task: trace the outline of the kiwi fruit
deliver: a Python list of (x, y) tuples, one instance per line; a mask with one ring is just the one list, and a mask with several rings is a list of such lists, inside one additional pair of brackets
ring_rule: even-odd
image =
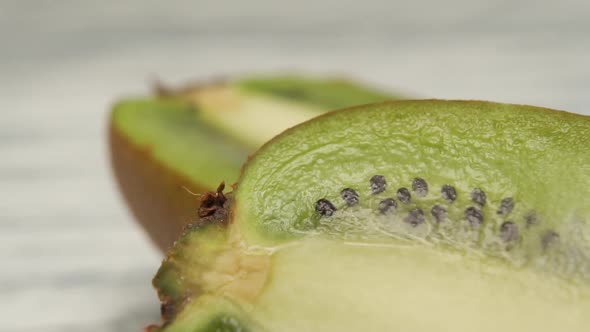
[(156, 96), (147, 98), (127, 98), (117, 103), (113, 109), (110, 124), (110, 151), (115, 177), (131, 211), (161, 250), (168, 248), (179, 235), (186, 224), (199, 222), (196, 212), (198, 198), (193, 195), (215, 190), (222, 180), (230, 184), (236, 181), (240, 168), (250, 154), (266, 141), (287, 128), (332, 109), (395, 98), (395, 97), (347, 80), (337, 79), (322, 79), (291, 75), (287, 76), (257, 76), (231, 80), (216, 80), (203, 84), (191, 84), (184, 87), (172, 89), (160, 85), (156, 89)]
[(206, 222), (188, 228), (172, 247), (153, 281), (162, 302), (163, 324), (148, 329), (161, 332), (216, 331), (542, 331), (587, 331), (590, 327), (590, 201), (590, 117), (534, 107), (473, 101), (421, 100), (374, 104), (325, 114), (286, 131), (260, 148), (245, 166), (233, 192), (208, 192), (200, 208)]

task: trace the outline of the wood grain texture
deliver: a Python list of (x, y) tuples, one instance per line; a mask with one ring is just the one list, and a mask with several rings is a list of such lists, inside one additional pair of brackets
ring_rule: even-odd
[(107, 119), (111, 104), (122, 95), (147, 94), (154, 77), (173, 84), (228, 74), (278, 70), (300, 70), (323, 73), (342, 73), (387, 89), (426, 97), (480, 99), (530, 104), (590, 114), (590, 18), (590, 2), (579, 0), (540, 3), (535, 0), (466, 1), (416, 1), (410, 2), (380, 1), (353, 2), (304, 0), (289, 4), (268, 0), (226, 2), (152, 1), (102, 1), (98, 2), (13, 0), (0, 2), (0, 253), (2, 265), (0, 276), (0, 331), (140, 331), (145, 324), (159, 319), (158, 301), (149, 281), (162, 259), (140, 228), (132, 221), (113, 182), (107, 156)]

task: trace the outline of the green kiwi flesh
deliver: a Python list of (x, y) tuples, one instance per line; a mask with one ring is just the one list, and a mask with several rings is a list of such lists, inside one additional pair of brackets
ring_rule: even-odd
[(247, 158), (248, 152), (240, 144), (229, 139), (222, 134), (196, 119), (196, 108), (187, 101), (171, 99), (128, 99), (117, 104), (114, 109), (112, 120), (118, 131), (123, 133), (133, 146), (140, 147), (148, 151), (154, 161), (193, 181), (203, 187), (212, 189), (225, 179), (230, 181), (236, 179), (240, 167)]
[[(590, 327), (590, 212), (590, 117), (526, 106), (482, 102), (425, 100), (382, 103), (332, 113), (291, 128), (262, 147), (246, 165), (234, 192), (226, 195), (217, 193), (219, 214), (210, 224), (188, 229), (172, 248), (154, 280), (163, 304), (164, 324), (154, 331), (443, 331), (587, 331)], [(440, 206), (448, 212), (442, 217), (432, 207)]]
[(256, 76), (218, 82), (213, 81), (178, 89), (159, 88), (158, 96), (149, 98), (131, 98), (123, 100), (115, 105), (111, 118), (110, 147), (114, 173), (124, 197), (136, 218), (162, 250), (166, 250), (179, 235), (187, 222), (196, 222), (196, 199), (190, 192), (198, 194), (214, 189), (223, 181), (229, 184), (236, 182), (241, 167), (249, 155), (265, 141), (289, 127), (339, 106), (347, 106), (391, 99), (391, 96), (346, 80), (311, 78), (299, 76)]

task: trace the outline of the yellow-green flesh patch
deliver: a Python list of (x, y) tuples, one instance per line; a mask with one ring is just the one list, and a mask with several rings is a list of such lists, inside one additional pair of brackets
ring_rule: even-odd
[(250, 315), (270, 331), (491, 331), (553, 331), (563, 329), (570, 331), (585, 331), (590, 325), (590, 299), (588, 289), (562, 283), (551, 278), (546, 278), (527, 270), (516, 270), (499, 262), (469, 254), (439, 250), (427, 246), (394, 244), (383, 246), (320, 240), (304, 240), (275, 254), (272, 263), (271, 277), (264, 291), (254, 305)]
[(194, 94), (196, 103), (202, 106), (204, 112), (198, 113), (199, 121), (207, 123), (253, 149), (258, 147), (287, 128), (289, 128), (325, 112), (323, 108), (280, 98), (261, 94), (254, 94), (238, 89), (233, 84), (200, 89)]
[(240, 141), (252, 148), (257, 148), (284, 130), (328, 111), (351, 106), (393, 99), (398, 98), (345, 80), (316, 79), (293, 76), (284, 77), (268, 77), (250, 78), (216, 86), (205, 87), (195, 90), (191, 97), (205, 110), (198, 115), (201, 121), (208, 123)]
[[(475, 254), (395, 241), (388, 243), (346, 242), (316, 239), (306, 239), (291, 243), (270, 253), (257, 255), (270, 257), (271, 263), (261, 291), (253, 298), (244, 298), (240, 292), (248, 291), (251, 283), (245, 282), (243, 290), (239, 290), (241, 280), (248, 279), (248, 271), (231, 274), (225, 269), (206, 273), (216, 273), (217, 280), (191, 279), (198, 285), (188, 289), (185, 294), (194, 296), (164, 331), (170, 332), (201, 331), (202, 327), (215, 323), (212, 317), (222, 316), (234, 321), (239, 328), (255, 331), (389, 331), (393, 330), (414, 331), (445, 331), (466, 332), (474, 330), (496, 332), (501, 327), (502, 331), (553, 331), (562, 329), (584, 332), (590, 324), (590, 291), (587, 284), (568, 283), (548, 275), (527, 269), (516, 269), (506, 262)], [(242, 255), (249, 256), (260, 248), (243, 249)], [(230, 290), (224, 286), (232, 282), (237, 283), (236, 289)], [(209, 304), (213, 299), (221, 304), (213, 307)], [(203, 255), (203, 251), (195, 250), (191, 255)], [(193, 291), (207, 289), (205, 293), (197, 295)], [(181, 272), (177, 277), (190, 278)], [(188, 271), (196, 266), (184, 266)], [(237, 328), (227, 331), (243, 331)]]

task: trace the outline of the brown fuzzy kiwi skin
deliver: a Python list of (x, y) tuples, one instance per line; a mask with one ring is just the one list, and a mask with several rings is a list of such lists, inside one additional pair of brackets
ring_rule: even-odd
[(118, 188), (135, 219), (145, 230), (151, 239), (163, 253), (174, 243), (187, 225), (198, 223), (199, 219), (197, 212), (199, 207), (199, 198), (191, 193), (202, 193), (211, 189), (197, 184), (155, 160), (148, 149), (141, 149), (133, 145), (128, 138), (112, 124), (108, 130), (110, 155), (112, 169)]

